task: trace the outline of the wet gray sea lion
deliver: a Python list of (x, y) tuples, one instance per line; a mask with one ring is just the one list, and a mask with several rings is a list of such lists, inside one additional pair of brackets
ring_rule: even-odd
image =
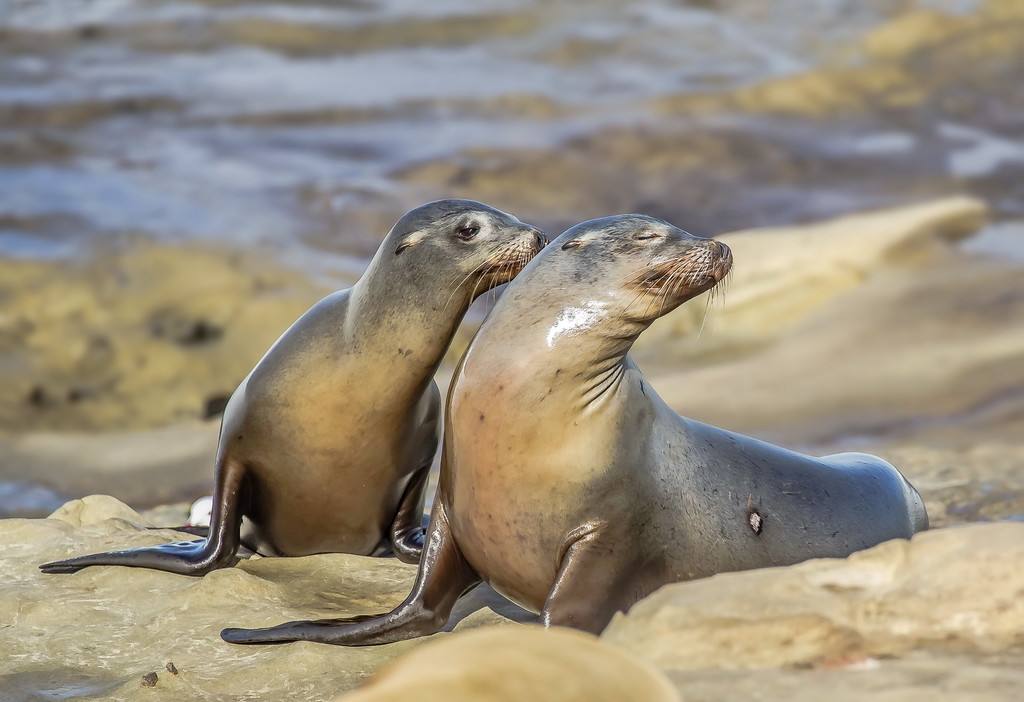
[(479, 293), (510, 280), (547, 243), (539, 231), (510, 215), (470, 200), (444, 200), (413, 209), (394, 225), (359, 281), (351, 288), (330, 294), (311, 308), (283, 334), (235, 391), (227, 405), (221, 428), (210, 531), (207, 539), (77, 557), (40, 566), (47, 573), (69, 573), (91, 565), (138, 566), (196, 576), (233, 563), (239, 546), (242, 517), (247, 517), (246, 544), (256, 544), (261, 553), (295, 556), (326, 552), (377, 554), (392, 551), (406, 562), (417, 562), (423, 541), (422, 510), (427, 474), (437, 446), (440, 396), (433, 376), (468, 306)]
[(682, 417), (659, 397), (627, 353), (636, 339), (656, 318), (717, 284), (732, 266), (729, 248), (713, 240), (697, 238), (655, 218), (627, 215), (584, 222), (567, 231), (526, 267), (488, 316), (460, 363), (449, 394), (440, 483), (416, 584), (408, 598), (389, 614), (366, 618), (290, 623), (263, 630), (226, 629), (221, 635), (230, 642), (253, 643), (308, 640), (347, 645), (379, 644), (436, 632), (444, 625), (458, 596), (482, 581), (523, 607), (540, 613), (544, 623), (600, 632), (611, 618), (663, 584), (737, 570), (789, 564), (815, 557), (840, 557), (890, 539), (906, 538), (928, 526), (922, 499), (897, 470), (883, 460), (860, 453), (812, 457)]

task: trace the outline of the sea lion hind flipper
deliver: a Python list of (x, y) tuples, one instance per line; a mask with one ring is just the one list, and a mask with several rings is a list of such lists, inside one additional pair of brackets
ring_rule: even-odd
[(148, 568), (181, 574), (199, 576), (216, 569), (232, 565), (235, 561), (240, 542), (241, 511), (240, 502), (244, 486), (245, 468), (242, 464), (228, 459), (218, 471), (211, 525), (208, 537), (200, 540), (179, 542), (88, 555), (39, 565), (40, 571), (50, 574), (73, 573), (90, 566), (107, 565)]
[(617, 611), (627, 609), (637, 598), (633, 593), (636, 571), (634, 564), (611, 554), (606, 546), (608, 539), (603, 535), (604, 525), (588, 522), (570, 532), (563, 547), (558, 574), (541, 611), (543, 626), (565, 626), (599, 635)]
[(346, 618), (291, 622), (273, 627), (261, 629), (228, 628), (221, 632), (222, 639), (231, 643), (246, 644), (282, 643), (302, 640), (346, 646), (364, 646), (384, 644), (436, 633), (444, 628), (459, 597), (480, 582), (480, 578), (463, 557), (450, 530), (442, 502), (439, 498), (434, 505), (423, 556), (412, 592), (398, 607), (386, 614)]
[(426, 487), (430, 468), (429, 464), (412, 475), (401, 499), (399, 507), (391, 526), (390, 535), (391, 548), (395, 556), (404, 563), (415, 564), (420, 561), (425, 540), (426, 527), (423, 523), (423, 509)]

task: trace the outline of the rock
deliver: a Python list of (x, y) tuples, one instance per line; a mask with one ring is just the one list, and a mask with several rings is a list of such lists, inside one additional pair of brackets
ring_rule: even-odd
[(51, 520), (61, 521), (75, 527), (102, 525), (108, 520), (117, 519), (138, 525), (141, 529), (151, 525), (142, 516), (122, 502), (108, 495), (97, 494), (67, 502), (49, 516)]
[[(187, 539), (187, 534), (146, 528), (146, 519), (111, 497), (92, 496), (66, 504), (50, 518), (0, 520), (0, 602), (0, 697), (31, 700), (75, 691), (76, 695), (128, 700), (288, 699), (327, 700), (354, 686), (384, 662), (436, 637), (386, 646), (355, 649), (309, 644), (246, 648), (223, 643), (218, 632), (226, 626), (266, 626), (291, 619), (342, 616), (387, 611), (407, 594), (417, 569), (389, 558), (325, 555), (302, 558), (254, 558), (199, 579), (134, 568), (96, 567), (68, 576), (45, 576), (36, 569), (40, 563), (70, 555)], [(458, 608), (456, 630), (509, 621), (494, 609), (523, 618), (487, 591), (475, 594)]]
[(117, 250), (99, 249), (82, 261), (0, 259), (0, 296), (5, 300), (0, 319), (0, 376), (7, 391), (0, 398), (0, 430), (143, 429), (214, 414), (216, 398), (231, 392), (269, 346), (327, 287), (265, 255), (197, 246), (168, 246), (134, 241)]
[[(923, 532), (911, 541), (892, 541), (844, 559), (816, 560), (790, 567), (718, 575), (708, 579), (666, 586), (612, 621), (602, 638), (670, 673), (686, 699), (722, 699), (713, 695), (758, 690), (759, 700), (794, 695), (799, 699), (821, 699), (849, 680), (861, 694), (892, 684), (888, 699), (931, 699), (939, 688), (982, 691), (984, 699), (1019, 700), (1024, 640), (1024, 524), (1008, 522)], [(839, 699), (860, 699), (850, 690)]]
[[(979, 439), (984, 430), (968, 427), (960, 432), (966, 446), (955, 448), (938, 448), (940, 441), (938, 437), (927, 445), (901, 443), (876, 449), (900, 467), (921, 493), (925, 501), (931, 525), (937, 527), (955, 524), (1010, 519), (1024, 523), (1024, 445), (1002, 441), (987, 442)], [(973, 441), (966, 440), (973, 434)], [(953, 433), (947, 428), (944, 433)]]
[(570, 702), (620, 702), (627, 699), (648, 702), (671, 702), (679, 698), (670, 682), (652, 666), (622, 651), (602, 643), (595, 637), (568, 629), (556, 628), (546, 630), (536, 626), (490, 628), (454, 635), (421, 647), (388, 665), (359, 691), (341, 697), (335, 702), (388, 702), (405, 699), (426, 702)]
[[(968, 254), (943, 242), (959, 236), (981, 217), (981, 210), (969, 200), (954, 201), (893, 212), (893, 220), (910, 226), (887, 228), (881, 220), (848, 218), (814, 229), (825, 242), (807, 245), (820, 253), (820, 262), (800, 258), (800, 228), (777, 233), (778, 249), (758, 253), (754, 234), (745, 258), (737, 254), (735, 286), (724, 293), (722, 307), (710, 309), (703, 334), (696, 338), (688, 332), (696, 325), (685, 306), (662, 321), (648, 345), (637, 344), (636, 356), (658, 393), (683, 415), (779, 442), (849, 449), (849, 441), (880, 443), (942, 434), (959, 435), (961, 441), (976, 442), (986, 427), (1002, 426), (1001, 436), (1011, 436), (1024, 420), (1024, 327), (1006, 321), (1024, 318), (1021, 263)], [(784, 270), (789, 257), (799, 261), (794, 272)], [(842, 222), (870, 224), (843, 230)], [(748, 242), (737, 235), (732, 243), (744, 248)], [(851, 254), (863, 239), (865, 251)], [(744, 260), (754, 270), (744, 275)]]
[[(1024, 15), (1021, 5), (1013, 0), (991, 0), (978, 3), (973, 13), (945, 13), (927, 9), (916, 9), (903, 13), (869, 33), (851, 53), (850, 59), (837, 65), (768, 81), (743, 89), (719, 101), (713, 96), (694, 102), (722, 106), (723, 102), (745, 111), (792, 116), (835, 117), (882, 109), (892, 111), (918, 107), (930, 100), (938, 100), (943, 109), (949, 106), (948, 94), (954, 87), (979, 94), (995, 89), (993, 83), (1007, 66), (1007, 62), (1018, 62), (1024, 43), (1020, 22)], [(687, 107), (686, 99), (664, 101), (669, 110)]]
[[(874, 211), (798, 226), (760, 229), (729, 233), (716, 237), (730, 245), (736, 262), (721, 294), (721, 303), (709, 312), (715, 333), (702, 341), (734, 347), (759, 343), (786, 334), (794, 325), (843, 292), (859, 286), (883, 267), (924, 258), (931, 250), (942, 249), (978, 231), (987, 219), (988, 209), (983, 201), (968, 197), (953, 197), (917, 205)], [(638, 343), (640, 350), (661, 344), (668, 337), (681, 337), (698, 331), (709, 311), (699, 303), (685, 306), (654, 324)]]
[[(212, 491), (214, 459), (218, 435), (218, 423), (193, 421), (150, 430), (91, 432), (30, 432), (8, 437), (0, 435), (0, 482), (30, 482), (66, 496), (84, 495), (97, 491), (110, 494), (139, 508), (146, 508), (178, 501), (190, 501)], [(148, 402), (148, 393), (142, 393), (130, 402)], [(186, 506), (183, 517), (173, 519), (181, 525), (189, 513)], [(49, 510), (43, 510), (21, 516), (41, 516)]]
[[(198, 579), (141, 569), (98, 567), (67, 576), (42, 576), (37, 564), (69, 555), (188, 538), (168, 530), (150, 529), (142, 516), (107, 496), (92, 496), (66, 504), (47, 520), (0, 520), (0, 651), (0, 688), (15, 701), (73, 692), (105, 699), (184, 701), (220, 698), (329, 700), (359, 685), (383, 666), (373, 682), (344, 700), (355, 702), (390, 699), (674, 700), (660, 669), (687, 702), (738, 698), (807, 700), (932, 700), (939, 691), (950, 699), (1016, 701), (1024, 676), (1024, 523), (1006, 522), (933, 530), (906, 541), (892, 541), (844, 559), (812, 561), (789, 567), (725, 574), (702, 580), (666, 586), (615, 619), (600, 639), (576, 632), (505, 625), (530, 618), (490, 592), (474, 592), (457, 608), (455, 633), (383, 646), (352, 649), (304, 643), (242, 648), (223, 643), (217, 634), (225, 625), (262, 626), (293, 619), (386, 612), (409, 591), (416, 569), (393, 560), (329, 554), (304, 558), (254, 558)], [(934, 453), (915, 459), (939, 481), (956, 459)]]
[(929, 652), (911, 653), (900, 659), (855, 658), (831, 662), (820, 667), (746, 670), (710, 669), (667, 673), (688, 702), (718, 702), (725, 699), (760, 700), (785, 700), (789, 702), (865, 702), (925, 702), (970, 700), (974, 702), (1017, 702), (1024, 679), (1024, 656), (1011, 653), (1005, 655), (980, 657), (976, 654)]

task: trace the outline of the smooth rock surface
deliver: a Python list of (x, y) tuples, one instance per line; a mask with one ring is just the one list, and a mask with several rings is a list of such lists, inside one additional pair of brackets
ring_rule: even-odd
[(655, 664), (673, 678), (686, 700), (709, 700), (750, 693), (754, 699), (834, 699), (860, 699), (882, 690), (886, 700), (962, 699), (1019, 700), (1024, 649), (1024, 524), (1006, 522), (924, 532), (910, 541), (892, 541), (844, 559), (813, 561), (788, 567), (719, 575), (708, 579), (666, 586), (612, 622), (601, 638)]
[[(914, 205), (868, 212), (797, 226), (765, 228), (716, 235), (732, 249), (735, 263), (713, 313), (714, 336), (703, 341), (713, 343), (762, 341), (784, 335), (792, 326), (841, 293), (858, 286), (884, 266), (897, 265), (921, 259), (978, 231), (987, 219), (988, 209), (982, 200), (961, 196)], [(687, 305), (652, 327), (639, 344), (648, 347), (664, 339), (665, 335), (680, 336), (695, 333), (706, 316), (701, 304)]]
[[(350, 649), (306, 643), (266, 647), (237, 647), (221, 641), (219, 631), (226, 626), (262, 627), (292, 619), (356, 615), (386, 611), (403, 598), (411, 586), (416, 569), (392, 559), (334, 555), (249, 560), (198, 579), (143, 569), (112, 567), (89, 568), (71, 576), (45, 576), (36, 569), (40, 563), (69, 555), (180, 540), (189, 537), (167, 530), (146, 530), (142, 517), (112, 497), (94, 496), (68, 503), (48, 519), (0, 521), (0, 698), (7, 702), (49, 699), (70, 690), (108, 700), (327, 700), (354, 686), (382, 663), (430, 639), (377, 647)], [(459, 607), (457, 629), (508, 621), (485, 607), (489, 595), (484, 590)], [(490, 594), (494, 606), (516, 617), (525, 614)]]
[[(138, 569), (100, 567), (69, 576), (43, 576), (37, 563), (75, 553), (173, 540), (180, 536), (168, 530), (146, 530), (144, 518), (112, 497), (94, 496), (68, 503), (46, 520), (0, 520), (0, 651), (0, 691), (5, 702), (26, 702), (72, 694), (105, 700), (328, 700), (357, 687), (385, 664), (375, 683), (355, 692), (352, 702), (413, 697), (417, 699), (673, 699), (652, 667), (666, 674), (685, 701), (731, 698), (812, 700), (1018, 700), (1024, 665), (1024, 522), (1001, 522), (932, 530), (907, 541), (893, 541), (843, 559), (813, 561), (789, 567), (727, 574), (665, 587), (614, 620), (599, 641), (585, 634), (511, 626), (509, 617), (525, 622), (530, 617), (487, 591), (472, 594), (457, 610), (455, 632), (386, 646), (352, 649), (305, 643), (263, 647), (234, 647), (219, 640), (218, 631), (226, 625), (261, 626), (297, 618), (340, 616), (386, 611), (409, 591), (415, 569), (392, 560), (333, 555), (288, 559), (253, 559), (198, 579)], [(651, 690), (642, 697), (623, 697), (618, 686)]]
[(392, 702), (396, 700), (416, 700), (420, 702), (620, 702), (627, 700), (647, 702), (675, 702), (680, 699), (670, 681), (652, 666), (587, 634), (563, 628), (542, 629), (539, 625), (482, 629), (453, 636), (423, 646), (383, 668), (362, 690), (341, 697), (335, 702)]

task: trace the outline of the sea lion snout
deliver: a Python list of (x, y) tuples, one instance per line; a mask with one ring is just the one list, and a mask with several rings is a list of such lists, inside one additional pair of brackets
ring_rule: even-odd
[(537, 253), (545, 247), (546, 247), (549, 241), (545, 234), (540, 230), (533, 227), (529, 227), (533, 230), (534, 240), (536, 247)]
[(714, 240), (710, 240), (717, 252), (717, 258), (713, 265), (711, 271), (716, 283), (721, 282), (728, 274), (732, 268), (733, 260), (733, 256), (730, 248), (724, 243)]
[(532, 225), (524, 224), (522, 229), (533, 249), (534, 256), (545, 248), (549, 242), (549, 240), (542, 230)]

